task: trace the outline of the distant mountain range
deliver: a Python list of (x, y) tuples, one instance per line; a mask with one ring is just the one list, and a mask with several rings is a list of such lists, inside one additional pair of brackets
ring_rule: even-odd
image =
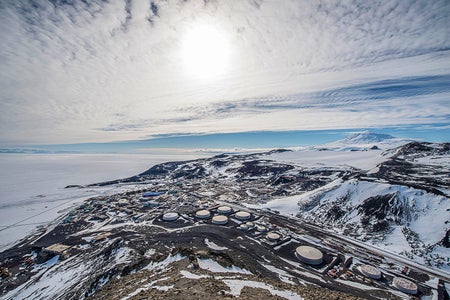
[[(100, 153), (141, 152), (145, 149), (158, 149), (157, 143), (149, 146), (145, 143), (149, 141), (128, 141), (130, 142), (81, 144), (67, 145), (50, 145), (39, 147), (39, 146), (0, 148), (0, 154), (55, 154), (88, 153)], [(310, 146), (287, 147), (290, 149), (305, 149), (309, 148), (316, 149), (321, 149), (325, 148), (339, 150), (361, 150), (368, 149), (376, 144), (383, 149), (395, 147), (413, 141), (408, 139), (396, 138), (388, 134), (381, 134), (368, 131), (361, 132), (350, 134), (343, 139), (322, 145)], [(205, 147), (199, 146), (198, 151), (213, 153), (244, 153), (255, 152), (262, 148), (254, 147), (250, 148), (242, 147), (223, 148)], [(183, 140), (178, 143), (172, 144), (172, 147), (177, 145), (183, 149)], [(261, 149), (271, 149), (266, 146)], [(190, 145), (188, 149), (193, 149)]]
[(0, 154), (72, 154), (81, 153), (77, 151), (63, 151), (65, 150), (54, 151), (42, 149), (22, 148), (1, 148), (0, 150)]

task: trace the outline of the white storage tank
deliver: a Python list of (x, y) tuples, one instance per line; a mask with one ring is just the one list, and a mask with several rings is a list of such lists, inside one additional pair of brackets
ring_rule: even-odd
[(196, 212), (195, 216), (200, 219), (205, 219), (209, 218), (211, 214), (210, 215), (210, 211), (206, 210), (200, 210)]
[(296, 256), (303, 262), (307, 264), (314, 265), (318, 265), (322, 263), (323, 259), (323, 255), (321, 251), (315, 248), (308, 246), (300, 246), (296, 248)]
[(249, 229), (253, 229), (255, 226), (256, 225), (252, 222), (245, 222), (245, 224), (248, 228)]
[(119, 199), (117, 203), (118, 206), (125, 206), (129, 204), (129, 200), (124, 198), (120, 199)]
[(267, 231), (267, 228), (265, 226), (261, 225), (256, 225), (256, 230), (259, 232), (263, 232)]
[(163, 220), (166, 221), (174, 221), (178, 219), (179, 215), (177, 212), (168, 212), (163, 215)]
[(373, 279), (377, 279), (376, 280), (381, 278), (381, 271), (378, 269), (370, 265), (361, 265), (359, 268), (362, 274), (369, 278)]
[(249, 229), (249, 227), (245, 224), (241, 224), (238, 226), (238, 230), (239, 229), (243, 231), (248, 231)]
[(232, 212), (232, 208), (228, 206), (220, 206), (219, 208), (218, 206), (217, 212), (220, 214), (230, 214)]
[(266, 236), (268, 240), (273, 242), (278, 241), (281, 237), (278, 233), (272, 232), (268, 232)]
[(251, 215), (249, 212), (242, 211), (238, 211), (235, 215), (235, 218), (239, 220), (246, 220), (250, 219)]
[(411, 281), (401, 277), (394, 277), (393, 282), (393, 284), (396, 288), (405, 293), (414, 295), (415, 293), (416, 295), (418, 291), (417, 286), (414, 282)]
[(221, 215), (217, 215), (212, 218), (212, 223), (218, 225), (224, 225), (228, 223), (228, 217), (226, 216)]

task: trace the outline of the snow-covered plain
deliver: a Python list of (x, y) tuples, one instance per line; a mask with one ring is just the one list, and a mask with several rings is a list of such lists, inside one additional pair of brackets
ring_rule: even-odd
[(272, 154), (267, 158), (277, 161), (297, 164), (306, 167), (349, 167), (363, 170), (376, 172), (378, 164), (382, 163), (390, 157), (383, 150), (395, 148), (410, 142), (410, 140), (395, 138), (389, 135), (372, 133), (367, 131), (352, 134), (341, 140), (330, 143), (308, 148), (301, 148), (296, 151), (276, 153)]
[(346, 151), (324, 150), (320, 151), (316, 150), (305, 150), (303, 151), (299, 151), (276, 153), (268, 156), (268, 158), (279, 162), (294, 163), (306, 167), (330, 167), (345, 166), (365, 170), (372, 170), (379, 164), (389, 158), (382, 155), (382, 151), (378, 150), (356, 151)]
[(40, 225), (45, 225), (59, 217), (69, 208), (92, 196), (113, 192), (115, 187), (80, 189), (76, 188), (64, 189), (68, 185), (83, 185), (132, 176), (145, 171), (153, 165), (167, 161), (186, 160), (209, 156), (210, 154), (190, 151), (156, 152), (141, 154), (0, 154), (0, 251), (26, 236)]

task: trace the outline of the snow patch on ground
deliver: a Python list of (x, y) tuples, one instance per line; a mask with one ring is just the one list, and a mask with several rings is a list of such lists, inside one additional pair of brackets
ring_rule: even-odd
[(294, 215), (298, 212), (299, 206), (298, 208), (299, 196), (297, 195), (293, 196), (287, 197), (276, 199), (275, 199), (267, 203), (261, 204), (252, 204), (244, 203), (244, 205), (250, 208), (255, 209), (269, 209), (280, 212), (281, 214), (286, 215)]
[(149, 249), (145, 252), (144, 256), (147, 257), (152, 257), (156, 252), (156, 250), (154, 249)]
[(302, 194), (291, 196), (279, 198), (270, 201), (266, 203), (260, 204), (255, 204), (243, 203), (243, 205), (253, 209), (269, 209), (275, 211), (277, 211), (281, 214), (287, 216), (296, 216), (299, 211), (301, 205), (307, 203), (316, 195), (323, 193), (328, 190), (332, 189), (336, 186), (342, 182), (338, 179), (312, 191), (306, 192)]
[(401, 253), (399, 252), (406, 250), (410, 252), (411, 248), (404, 235), (402, 232), (402, 227), (398, 226), (399, 227), (395, 227), (393, 231), (388, 235), (386, 237), (381, 243), (376, 244), (376, 246), (389, 251), (396, 253)]
[(150, 270), (163, 269), (167, 268), (170, 264), (181, 260), (185, 258), (185, 256), (183, 256), (180, 254), (173, 255), (175, 256), (170, 255), (165, 259), (162, 261), (156, 262), (152, 262), (143, 268), (145, 270)]
[(55, 299), (60, 297), (72, 287), (81, 281), (82, 281), (82, 278), (89, 277), (93, 271), (88, 264), (80, 264), (77, 260), (69, 259), (56, 264), (57, 258), (55, 257), (45, 263), (48, 267), (43, 268), (30, 279), (30, 284), (23, 285), (16, 289), (9, 292), (8, 294), (4, 295), (4, 299)]
[(129, 262), (130, 255), (131, 251), (131, 249), (127, 247), (121, 247), (123, 248), (118, 248), (115, 252), (115, 259), (117, 264), (125, 264)]
[(223, 281), (230, 289), (230, 294), (234, 296), (239, 296), (243, 288), (246, 287), (258, 288), (268, 290), (272, 295), (276, 296), (283, 297), (290, 300), (299, 300), (304, 299), (299, 295), (291, 291), (283, 290), (276, 290), (273, 286), (260, 282), (245, 280), (232, 279), (224, 280)]
[(289, 284), (295, 284), (292, 280), (293, 276), (289, 274), (285, 271), (268, 264), (265, 264), (261, 262), (259, 262), (261, 265), (267, 269), (272, 272), (277, 273), (281, 281), (282, 281)]
[(206, 238), (204, 241), (207, 247), (213, 250), (222, 251), (222, 250), (226, 250), (229, 248), (225, 247), (222, 247), (218, 245), (211, 241), (210, 241)]
[(147, 284), (146, 284), (139, 288), (134, 291), (125, 297), (124, 297), (120, 300), (127, 300), (137, 295), (141, 292), (152, 288), (155, 288), (159, 290), (163, 290), (167, 291), (169, 289), (173, 287), (174, 286), (162, 286), (164, 287), (158, 286), (154, 286), (156, 283), (169, 279), (169, 277), (164, 277), (157, 280), (155, 280)]
[[(296, 272), (303, 275), (303, 276), (315, 279), (325, 283), (325, 281), (319, 276), (312, 273), (300, 271), (297, 270)], [(292, 261), (287, 259), (281, 258), (284, 261), (295, 267), (297, 268), (295, 269), (303, 269), (304, 266), (297, 262)]]
[(48, 268), (58, 263), (60, 257), (61, 256), (57, 255), (47, 261), (42, 265), (47, 268)]
[(419, 164), (430, 165), (440, 166), (445, 165), (450, 165), (450, 157), (448, 156), (426, 156), (424, 157), (416, 158), (414, 162)]
[(214, 273), (231, 273), (248, 274), (252, 274), (251, 272), (245, 269), (240, 268), (236, 266), (226, 267), (221, 266), (220, 264), (215, 261), (211, 259), (198, 259), (199, 267), (203, 269), (208, 270)]
[(194, 279), (209, 278), (209, 276), (207, 275), (200, 275), (194, 274), (190, 272), (185, 270), (181, 270), (180, 273), (180, 274), (186, 278), (190, 279)]
[(174, 287), (172, 286), (174, 285), (170, 285), (168, 286), (152, 286), (152, 288), (155, 288), (161, 291), (166, 291)]
[(335, 279), (335, 281), (345, 285), (351, 286), (358, 289), (367, 290), (375, 290), (378, 288), (373, 288), (367, 285), (366, 285), (351, 281), (338, 279)]

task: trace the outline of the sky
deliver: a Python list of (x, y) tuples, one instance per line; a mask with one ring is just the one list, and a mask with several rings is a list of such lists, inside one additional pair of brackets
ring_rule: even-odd
[(237, 145), (256, 132), (256, 139), (278, 139), (283, 145), (284, 132), (303, 132), (306, 139), (311, 131), (327, 135), (330, 131), (337, 133), (369, 128), (374, 131), (401, 133), (405, 136), (424, 136), (437, 131), (432, 138), (436, 141), (449, 141), (450, 127), (450, 6), (449, 0), (421, 1), (398, 0), (388, 1), (217, 0), (120, 0), (102, 1), (40, 0), (24, 1), (3, 0), (0, 6), (0, 146), (94, 143), (151, 140), (161, 146), (171, 142), (185, 144), (185, 136), (196, 137), (188, 143), (208, 137), (220, 147), (221, 138), (235, 139)]

